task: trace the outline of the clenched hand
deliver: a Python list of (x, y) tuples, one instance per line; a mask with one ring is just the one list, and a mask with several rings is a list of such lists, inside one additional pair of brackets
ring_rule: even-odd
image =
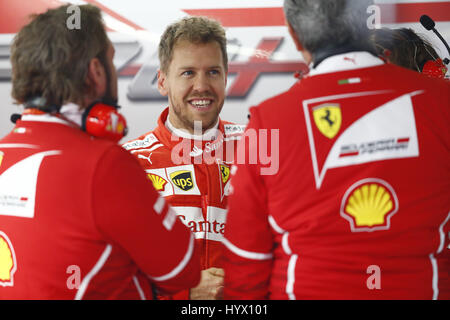
[(224, 270), (220, 268), (215, 268), (214, 267), (201, 271), (201, 279), (199, 284), (197, 287), (190, 289), (190, 300), (219, 300), (223, 299), (224, 277)]

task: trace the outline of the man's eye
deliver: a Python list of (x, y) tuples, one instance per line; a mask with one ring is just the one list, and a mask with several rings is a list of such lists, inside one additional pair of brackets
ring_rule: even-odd
[(193, 72), (189, 70), (185, 71), (181, 74), (184, 76), (189, 76), (193, 74)]
[(219, 70), (210, 70), (210, 74), (212, 75), (216, 75), (220, 74)]

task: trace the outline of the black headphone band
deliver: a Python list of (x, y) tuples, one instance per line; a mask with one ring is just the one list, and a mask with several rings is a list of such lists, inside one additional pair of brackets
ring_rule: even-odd
[[(425, 65), (428, 61), (431, 61), (429, 60), (425, 60), (427, 59), (424, 60), (418, 64), (418, 69), (419, 67), (420, 72), (423, 72), (423, 69)], [(431, 60), (432, 61), (433, 61), (435, 60)]]
[(83, 111), (82, 116), (81, 129), (84, 131), (86, 131), (86, 121), (87, 117), (89, 114), (91, 110), (95, 105), (95, 103), (93, 103), (90, 105)]
[[(127, 127), (125, 117), (116, 111), (120, 108), (114, 100), (102, 99), (93, 102), (86, 108), (83, 111), (81, 117), (81, 130), (86, 132), (92, 136), (106, 138), (113, 140), (117, 142), (127, 134)], [(25, 109), (35, 109), (51, 114), (56, 117), (62, 118), (78, 127), (78, 124), (76, 124), (59, 113), (62, 106), (54, 105), (46, 105), (46, 99), (42, 97), (34, 97), (27, 100), (24, 104)], [(119, 132), (117, 127), (111, 129), (109, 125), (105, 127), (104, 122), (112, 121), (115, 122), (119, 118), (123, 127)], [(92, 122), (89, 119), (92, 109), (98, 105), (99, 110), (93, 112), (95, 113), (91, 117), (101, 120), (97, 126), (96, 121)], [(10, 119), (14, 124), (21, 118), (21, 114), (13, 114)], [(87, 131), (87, 122), (93, 125)], [(112, 113), (115, 113), (114, 121), (112, 119)], [(115, 132), (111, 130), (118, 130)], [(114, 110), (109, 110), (110, 108)]]
[(62, 105), (48, 104), (46, 98), (40, 96), (36, 96), (27, 100), (24, 104), (25, 109), (38, 109), (44, 112), (49, 113), (59, 113), (60, 110)]

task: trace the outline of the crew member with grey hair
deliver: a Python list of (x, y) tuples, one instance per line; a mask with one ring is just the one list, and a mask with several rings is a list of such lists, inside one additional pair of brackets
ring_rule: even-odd
[[(262, 175), (267, 164), (260, 160), (255, 164), (238, 164), (232, 171), (232, 190), (224, 242), (227, 248), (225, 255), (225, 299), (450, 299), (450, 252), (449, 248), (450, 214), (450, 133), (448, 125), (450, 118), (450, 88), (447, 82), (425, 77), (416, 72), (384, 62), (372, 54), (368, 41), (367, 10), (371, 2), (358, 0), (285, 0), (284, 9), (290, 33), (297, 48), (311, 67), (310, 73), (285, 92), (251, 109), (251, 120), (246, 130), (254, 132), (260, 140), (266, 138), (266, 132), (279, 135), (279, 170), (277, 175)], [(256, 146), (243, 145), (246, 153), (251, 155)]]

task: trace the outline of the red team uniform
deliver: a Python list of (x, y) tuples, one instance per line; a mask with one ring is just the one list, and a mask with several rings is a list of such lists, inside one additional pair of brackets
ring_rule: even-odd
[[(224, 242), (227, 248), (225, 263), (225, 299), (450, 299), (450, 196), (450, 85), (445, 81), (427, 78), (421, 74), (388, 64), (364, 51), (329, 57), (289, 90), (251, 109), (251, 118), (247, 131), (262, 129), (279, 130), (279, 172), (274, 175), (260, 175), (263, 164), (249, 165), (238, 164), (236, 176), (232, 178), (233, 192), (231, 197)], [(245, 151), (250, 154), (255, 150), (247, 145)]]
[[(156, 129), (122, 145), (138, 159), (156, 189), (170, 204), (182, 222), (190, 228), (194, 235), (201, 252), (201, 269), (207, 269), (213, 267), (222, 268), (223, 248), (222, 242), (225, 226), (229, 188), (230, 166), (234, 158), (236, 143), (245, 126), (232, 124), (219, 119), (217, 130), (212, 129), (203, 135), (197, 138), (173, 128), (169, 129), (170, 124), (167, 120), (169, 108), (163, 111), (158, 121), (158, 125)], [(189, 299), (189, 291), (183, 291), (173, 297), (176, 299)]]
[(0, 299), (152, 299), (152, 283), (170, 293), (196, 285), (200, 281), (199, 257), (192, 234), (176, 217), (163, 198), (159, 198), (136, 160), (119, 146), (109, 141), (93, 138), (59, 117), (43, 114), (22, 116), (11, 133), (0, 141)]

